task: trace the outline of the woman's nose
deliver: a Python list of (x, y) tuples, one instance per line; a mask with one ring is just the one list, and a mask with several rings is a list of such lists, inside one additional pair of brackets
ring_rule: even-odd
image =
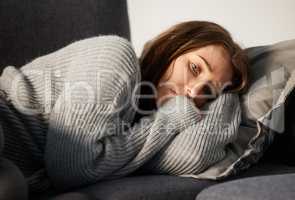
[(201, 88), (203, 86), (199, 86), (198, 88), (191, 86), (186, 86), (185, 90), (186, 96), (188, 96), (190, 98), (195, 98), (200, 94)]

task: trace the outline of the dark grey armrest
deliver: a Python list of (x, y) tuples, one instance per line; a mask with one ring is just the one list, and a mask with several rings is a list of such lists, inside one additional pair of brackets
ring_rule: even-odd
[(28, 198), (28, 190), (26, 182), (24, 177), (22, 173), (17, 166), (7, 159), (1, 158), (0, 161), (0, 199), (3, 200), (27, 200)]
[(59, 0), (41, 1), (27, 0), (25, 1), (13, 0), (1, 1), (0, 6), (0, 25), (1, 29), (0, 34), (0, 69), (8, 65), (20, 67), (35, 58), (52, 52), (65, 46), (68, 44), (78, 40), (103, 34), (115, 34), (130, 39), (130, 35), (128, 13), (126, 0)]

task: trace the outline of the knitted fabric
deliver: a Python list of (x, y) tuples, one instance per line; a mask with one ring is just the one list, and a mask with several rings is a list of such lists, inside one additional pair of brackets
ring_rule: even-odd
[(136, 105), (140, 91), (136, 90), (137, 85), (140, 81), (140, 69), (137, 58), (132, 47), (128, 41), (117, 36), (98, 36), (74, 42), (60, 50), (38, 58), (18, 69), (12, 66), (6, 66), (0, 78), (0, 87), (2, 94), (0, 100), (0, 129), (0, 140), (5, 143), (2, 155), (11, 160), (22, 170), (32, 191), (41, 191), (47, 189), (51, 184), (59, 189), (70, 189), (103, 180), (123, 177), (133, 172), (141, 167), (152, 172), (178, 175), (199, 173), (225, 157), (227, 145), (236, 139), (241, 116), (238, 95), (227, 93), (221, 95), (208, 105), (206, 113), (201, 113), (190, 99), (185, 96), (174, 96), (167, 101), (155, 112), (141, 118), (139, 122), (130, 127), (136, 111)]

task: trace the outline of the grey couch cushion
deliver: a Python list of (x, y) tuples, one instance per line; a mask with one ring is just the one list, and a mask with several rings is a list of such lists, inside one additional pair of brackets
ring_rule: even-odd
[[(224, 182), (220, 184), (214, 185), (204, 189), (198, 194), (196, 200), (237, 200), (235, 199), (244, 200), (248, 200), (265, 199), (269, 200), (276, 199), (290, 199), (294, 194), (293, 190), (295, 182), (295, 167), (290, 166), (281, 164), (277, 164), (265, 163), (261, 162), (255, 165), (254, 165), (244, 172), (229, 178)], [(278, 191), (284, 191), (279, 198), (277, 195)]]
[[(196, 200), (237, 200), (235, 199), (244, 200), (248, 200), (265, 199), (269, 200), (276, 199), (294, 199), (294, 194), (293, 190), (295, 182), (295, 167), (279, 164), (264, 163), (260, 162), (242, 173), (238, 175), (229, 178), (223, 183), (219, 184), (206, 188), (200, 192), (197, 196)], [(279, 191), (283, 192), (277, 196)]]
[(105, 181), (67, 193), (56, 195), (53, 194), (44, 196), (35, 196), (34, 200), (35, 199), (46, 200), (64, 199), (64, 200), (68, 199), (77, 198), (82, 200), (86, 199), (93, 200), (137, 200), (141, 199), (150, 200), (160, 200), (164, 199), (175, 200), (180, 200), (178, 199), (187, 200), (194, 199), (197, 194), (202, 190), (207, 187), (216, 183), (217, 182), (206, 180), (198, 180), (191, 178), (187, 178), (174, 176), (164, 175), (142, 175), (140, 176), (131, 176), (120, 179)]
[(211, 187), (215, 188), (215, 185), (218, 184), (218, 188), (223, 187), (223, 183), (225, 186), (233, 180), (245, 178), (249, 177), (270, 175), (295, 173), (295, 167), (290, 167), (285, 165), (260, 163), (260, 164), (253, 166), (245, 172), (222, 181), (197, 180), (192, 178), (188, 178), (164, 175), (151, 175), (131, 176), (120, 179), (108, 181), (100, 182), (96, 184), (66, 193), (60, 194), (57, 195), (54, 191), (50, 191), (46, 194), (35, 196), (35, 198), (31, 198), (31, 200), (127, 200), (136, 200), (140, 199), (153, 200), (171, 199), (180, 200), (194, 200), (204, 190)]
[(21, 66), (26, 63), (37, 57), (48, 53), (58, 49), (76, 40), (102, 34), (117, 34), (130, 40), (130, 34), (126, 0), (42, 0), (38, 1), (32, 0), (10, 0), (8, 1), (0, 1), (0, 70), (7, 65)]
[(236, 199), (243, 200), (275, 200), (280, 199), (289, 200), (293, 200), (295, 196), (294, 183), (295, 185), (295, 173), (291, 174), (277, 175), (255, 177), (237, 180), (217, 185), (211, 187), (201, 192), (195, 200), (238, 200)]

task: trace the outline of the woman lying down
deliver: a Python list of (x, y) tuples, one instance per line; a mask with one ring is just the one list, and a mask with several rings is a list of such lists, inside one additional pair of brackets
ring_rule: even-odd
[(70, 189), (103, 180), (123, 177), (139, 169), (147, 172), (179, 175), (198, 174), (225, 157), (227, 145), (237, 137), (241, 116), (238, 94), (245, 88), (247, 81), (247, 60), (242, 50), (233, 40), (226, 30), (215, 23), (203, 21), (191, 21), (177, 24), (147, 43), (139, 60), (129, 42), (117, 36), (99, 36), (77, 41), (57, 51), (38, 58), (18, 69), (12, 66), (6, 66), (0, 78), (1, 97), (0, 102), (0, 138), (1, 156), (11, 160), (18, 166), (26, 177), (31, 190), (42, 190), (51, 184), (58, 189)]

